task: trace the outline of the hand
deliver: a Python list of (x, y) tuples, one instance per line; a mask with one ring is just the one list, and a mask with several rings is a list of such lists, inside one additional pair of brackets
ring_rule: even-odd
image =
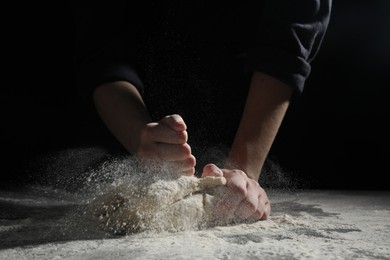
[(216, 220), (233, 217), (234, 221), (248, 221), (265, 220), (270, 216), (271, 209), (269, 200), (264, 190), (257, 181), (249, 178), (243, 171), (239, 170), (220, 169), (215, 164), (207, 164), (203, 169), (202, 177), (211, 176), (221, 177), (222, 176), (226, 178), (227, 182), (227, 191), (216, 204), (215, 212), (214, 213)]
[(168, 169), (176, 171), (183, 175), (192, 176), (195, 172), (196, 159), (191, 152), (191, 148), (187, 142), (188, 136), (185, 123), (181, 116), (177, 115), (168, 115), (161, 119), (160, 121), (146, 124), (144, 128), (141, 130), (139, 143), (136, 152), (136, 157), (147, 159), (159, 159), (165, 162), (164, 166), (168, 167)]

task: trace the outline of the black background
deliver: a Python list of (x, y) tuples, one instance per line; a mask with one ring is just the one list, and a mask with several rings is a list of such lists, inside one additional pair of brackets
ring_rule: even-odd
[[(300, 98), (292, 103), (270, 153), (270, 158), (275, 158), (284, 170), (307, 180), (311, 187), (319, 188), (366, 189), (389, 189), (387, 178), (390, 171), (388, 167), (389, 152), (389, 112), (390, 84), (388, 80), (390, 69), (390, 4), (387, 0), (356, 1), (334, 0), (331, 21), (322, 47), (316, 59), (312, 64), (312, 73)], [(76, 88), (72, 57), (74, 32), (70, 9), (65, 2), (55, 2), (38, 5), (10, 6), (4, 9), (8, 15), (2, 32), (3, 52), (3, 65), (1, 99), (1, 142), (3, 151), (1, 177), (2, 183), (23, 181), (28, 166), (27, 162), (38, 155), (73, 147), (86, 147), (104, 141), (105, 135), (101, 135), (100, 127), (75, 97)]]

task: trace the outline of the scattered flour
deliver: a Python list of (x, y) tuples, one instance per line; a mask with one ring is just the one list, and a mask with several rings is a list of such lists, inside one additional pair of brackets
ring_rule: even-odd
[[(0, 259), (73, 259), (188, 259), (365, 259), (390, 259), (390, 249), (388, 243), (390, 239), (390, 192), (324, 191), (304, 191), (268, 190), (267, 193), (272, 203), (272, 212), (269, 220), (229, 225), (214, 225), (216, 221), (212, 217), (213, 202), (225, 191), (224, 179), (205, 179), (173, 175), (153, 164), (149, 165), (151, 169), (157, 169), (157, 172), (145, 170), (136, 163), (124, 159), (114, 162), (106, 163), (88, 173), (82, 191), (68, 193), (61, 190), (44, 188), (11, 193), (0, 190), (1, 217), (0, 222)], [(63, 175), (62, 180), (80, 180)]]
[(99, 196), (90, 202), (86, 211), (87, 216), (91, 216), (91, 220), (96, 221), (103, 230), (116, 234), (128, 234), (145, 231), (176, 231), (200, 229), (211, 225), (215, 222), (212, 216), (212, 210), (215, 199), (225, 190), (226, 179), (222, 177), (208, 177), (202, 178), (172, 175), (171, 178), (158, 179), (154, 182), (127, 181), (116, 186), (112, 185)]

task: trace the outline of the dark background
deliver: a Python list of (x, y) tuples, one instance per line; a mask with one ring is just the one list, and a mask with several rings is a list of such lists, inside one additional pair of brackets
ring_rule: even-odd
[[(292, 103), (269, 156), (283, 171), (304, 181), (304, 188), (367, 189), (389, 189), (387, 178), (389, 171), (387, 161), (390, 157), (389, 140), (389, 109), (390, 85), (388, 80), (390, 64), (390, 2), (386, 0), (358, 1), (334, 0), (331, 21), (322, 47), (316, 59), (312, 64), (312, 72), (302, 96)], [(75, 96), (76, 88), (72, 57), (74, 32), (70, 9), (65, 2), (56, 2), (42, 5), (8, 6), (9, 18), (3, 29), (3, 75), (1, 95), (1, 131), (2, 157), (1, 184), (20, 183), (32, 179), (26, 177), (30, 172), (31, 162), (46, 154), (75, 147), (87, 147), (105, 142), (106, 133)]]

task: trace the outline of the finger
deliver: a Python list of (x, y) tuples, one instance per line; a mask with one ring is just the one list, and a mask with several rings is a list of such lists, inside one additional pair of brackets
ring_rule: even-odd
[(190, 169), (192, 170), (183, 171), (179, 172), (179, 174), (185, 176), (190, 176), (188, 177), (194, 176), (195, 170), (195, 168)]
[(226, 186), (227, 182), (226, 178), (222, 177), (208, 176), (197, 179), (199, 180), (199, 186), (203, 188), (201, 189), (212, 189), (217, 187)]
[(265, 200), (264, 196), (261, 196), (260, 201), (261, 204), (259, 205), (262, 205), (264, 210), (263, 209), (263, 213), (261, 217), (260, 216), (260, 220), (264, 220), (268, 219), (269, 216), (271, 212), (271, 206), (269, 201), (267, 197)]
[(163, 143), (170, 144), (182, 144), (186, 143), (188, 139), (188, 135), (186, 131), (176, 131), (164, 124), (155, 123), (151, 123), (147, 125), (147, 127), (143, 133), (142, 139), (147, 140), (153, 142)]
[(223, 177), (223, 173), (221, 169), (219, 168), (214, 164), (208, 164), (204, 166), (203, 169), (202, 177), (212, 176), (217, 177)]
[(216, 203), (215, 208), (213, 214), (214, 218), (217, 220), (231, 219), (235, 217), (235, 212), (238, 206), (241, 202), (243, 199), (242, 197), (236, 196), (230, 192), (228, 192), (224, 194), (224, 196)]
[(256, 213), (254, 212), (257, 212), (259, 204), (259, 197), (257, 192), (248, 192), (248, 194), (246, 198), (239, 204), (235, 212), (236, 217), (239, 219), (244, 220), (250, 217)]
[(180, 115), (174, 114), (172, 115), (170, 115), (166, 116), (160, 120), (160, 123), (165, 124), (163, 125), (169, 126), (172, 130), (179, 131), (185, 131), (187, 128), (185, 123), (183, 119)]
[[(216, 205), (216, 209), (215, 216), (218, 218), (229, 217), (233, 216), (238, 207), (247, 196), (247, 192), (246, 181), (238, 174), (234, 174), (232, 178), (227, 178), (227, 186), (228, 188), (226, 193)], [(226, 177), (226, 172), (224, 172), (224, 173)]]
[(258, 201), (258, 207), (256, 211), (250, 218), (256, 221), (259, 220), (264, 220), (268, 219), (269, 215), (270, 215), (271, 209), (270, 203), (267, 197), (262, 195), (260, 195)]
[(161, 143), (157, 143), (156, 146), (156, 151), (158, 158), (159, 158), (166, 161), (182, 161), (187, 159), (191, 157), (191, 150), (190, 146), (186, 143), (181, 145), (167, 144)]
[(270, 203), (268, 203), (264, 206), (266, 206), (265, 209), (264, 213), (260, 219), (261, 220), (267, 220), (269, 217), (271, 213), (271, 208)]
[(177, 161), (170, 161), (166, 162), (166, 166), (170, 169), (175, 170), (173, 171), (178, 172), (181, 174), (182, 172), (186, 174), (183, 175), (188, 175), (187, 172), (191, 172), (191, 175), (193, 175), (195, 171), (196, 160), (194, 156), (192, 155), (189, 156), (189, 157), (183, 160)]
[(159, 159), (163, 161), (181, 161), (189, 158), (192, 156), (191, 151), (191, 147), (187, 143), (183, 144), (175, 144), (155, 143), (150, 144), (141, 146), (137, 152), (137, 156), (141, 158), (152, 158)]

